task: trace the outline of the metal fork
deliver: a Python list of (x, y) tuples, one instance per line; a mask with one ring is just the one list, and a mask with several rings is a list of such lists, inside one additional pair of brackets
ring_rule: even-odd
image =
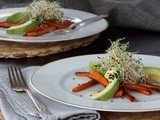
[[(103, 18), (107, 17), (109, 15), (98, 15), (100, 16), (96, 16), (88, 19), (82, 20), (82, 21), (71, 24), (68, 28), (58, 30), (54, 31), (54, 33), (62, 35), (66, 35), (65, 34), (73, 32), (75, 30), (81, 29), (83, 27), (88, 24), (90, 24)], [(53, 30), (48, 30), (51, 31)]]
[(33, 102), (36, 107), (38, 111), (44, 114), (50, 114), (51, 116), (51, 113), (38, 99), (34, 97), (30, 90), (29, 89), (26, 83), (25, 82), (22, 72), (20, 68), (21, 67), (18, 67), (8, 66), (8, 70), (9, 80), (10, 80), (11, 86), (14, 91), (21, 92), (26, 92), (29, 96)]

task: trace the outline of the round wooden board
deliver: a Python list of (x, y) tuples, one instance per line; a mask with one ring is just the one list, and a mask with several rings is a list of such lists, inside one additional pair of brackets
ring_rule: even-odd
[(0, 41), (0, 58), (26, 58), (35, 57), (40, 56), (38, 57), (44, 56), (51, 55), (49, 54), (54, 54), (70, 50), (80, 47), (86, 46), (90, 44), (97, 38), (98, 38), (99, 34), (97, 34), (89, 37), (73, 40), (57, 42), (45, 43), (26, 43), (16, 42), (4, 41)]

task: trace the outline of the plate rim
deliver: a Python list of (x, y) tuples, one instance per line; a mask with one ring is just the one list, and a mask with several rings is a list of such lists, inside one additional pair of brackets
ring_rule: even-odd
[[(70, 57), (57, 60), (50, 62), (42, 66), (35, 71), (34, 72), (30, 77), (29, 81), (32, 87), (40, 94), (46, 97), (47, 98), (48, 98), (59, 103), (60, 103), (71, 106), (82, 108), (94, 110), (103, 111), (119, 112), (143, 112), (156, 111), (160, 110), (160, 106), (157, 108), (150, 108), (146, 109), (148, 108), (143, 109), (145, 108), (141, 109), (140, 108), (138, 109), (133, 109), (135, 110), (129, 109), (113, 109), (99, 108), (88, 106), (83, 105), (79, 105), (61, 100), (60, 100), (56, 98), (54, 98), (50, 96), (45, 95), (44, 93), (40, 91), (32, 84), (33, 78), (33, 77), (36, 73), (38, 70), (43, 69), (43, 67), (49, 66), (48, 65), (53, 63), (54, 64), (56, 62), (60, 62), (64, 60), (75, 58), (89, 56), (87, 57), (92, 56), (97, 56), (102, 55), (102, 56), (106, 54), (90, 54), (88, 55), (81, 55)], [(160, 59), (160, 57), (155, 55), (139, 54), (135, 54), (133, 55), (140, 56), (156, 57)], [(153, 101), (148, 101), (150, 102), (146, 102), (132, 103), (133, 104), (139, 104), (146, 103), (150, 103)], [(159, 102), (157, 99), (155, 102)]]
[[(74, 33), (76, 34), (68, 34), (67, 37), (65, 35), (57, 36), (59, 35), (55, 36), (58, 38), (53, 39), (52, 35), (51, 34), (48, 38), (47, 36), (45, 37), (28, 37), (27, 39), (27, 37), (23, 39), (24, 38), (20, 38), (24, 36), (19, 36), (19, 37), (15, 35), (11, 36), (8, 35), (8, 38), (7, 35), (1, 36), (3, 35), (0, 35), (0, 39), (3, 41), (17, 42), (24, 43), (42, 43), (49, 42), (47, 43), (54, 42), (59, 42), (63, 41), (74, 40), (87, 37), (97, 34), (103, 31), (108, 28), (109, 24), (107, 20), (105, 19), (100, 19), (102, 20), (97, 21), (102, 23), (104, 24), (100, 29), (96, 31), (95, 29), (94, 32), (89, 32), (89, 34), (87, 34), (83, 31), (80, 31), (81, 32), (85, 34), (82, 36), (78, 34), (79, 31), (76, 32)], [(78, 12), (82, 14), (87, 14), (91, 16), (97, 16), (96, 14), (80, 10), (65, 8), (63, 8), (64, 12), (67, 11), (74, 12)], [(2, 11), (18, 9), (22, 10), (23, 9), (27, 7), (16, 7), (14, 8), (10, 8), (0, 9), (0, 13)], [(86, 18), (87, 20), (88, 16), (84, 15), (82, 16)], [(78, 16), (78, 13), (77, 15), (73, 15), (72, 17)], [(88, 27), (84, 28), (85, 31), (86, 28)], [(2, 16), (0, 19), (3, 18)], [(95, 24), (96, 26), (96, 23), (92, 23)], [(80, 19), (82, 18), (77, 18)]]

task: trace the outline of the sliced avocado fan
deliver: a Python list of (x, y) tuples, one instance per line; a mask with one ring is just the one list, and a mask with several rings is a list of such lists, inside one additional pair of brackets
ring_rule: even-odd
[(116, 68), (112, 68), (108, 70), (105, 75), (105, 78), (107, 78), (109, 82), (109, 84), (105, 89), (91, 97), (91, 99), (99, 100), (102, 101), (107, 100), (111, 98), (112, 98), (119, 88), (120, 83), (119, 78), (119, 72)]
[(21, 23), (26, 22), (30, 19), (29, 15), (24, 12), (18, 12), (13, 14), (8, 17), (7, 17), (6, 21), (12, 23)]
[(10, 34), (23, 34), (27, 32), (27, 31), (36, 27), (41, 23), (37, 20), (30, 20), (25, 23), (17, 26), (15, 26), (11, 27), (6, 30), (7, 33)]
[(144, 71), (146, 75), (147, 74), (149, 78), (149, 80), (160, 83), (160, 68), (152, 67), (144, 67)]
[(100, 74), (105, 75), (106, 71), (106, 69), (104, 69), (93, 62), (89, 62), (89, 71), (95, 70), (99, 72)]

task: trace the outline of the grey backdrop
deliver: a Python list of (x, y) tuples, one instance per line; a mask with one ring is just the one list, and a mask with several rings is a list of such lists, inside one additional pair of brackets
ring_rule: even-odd
[[(106, 19), (109, 21), (110, 27), (130, 27), (134, 28), (150, 30), (155, 31), (159, 31), (160, 29), (160, 0), (56, 0), (59, 1), (64, 8), (68, 8), (81, 10), (91, 12), (97, 14), (97, 15), (102, 14), (107, 14), (110, 16)], [(31, 2), (31, 0), (0, 0), (0, 5), (1, 9), (9, 7), (24, 6), (27, 4)]]

